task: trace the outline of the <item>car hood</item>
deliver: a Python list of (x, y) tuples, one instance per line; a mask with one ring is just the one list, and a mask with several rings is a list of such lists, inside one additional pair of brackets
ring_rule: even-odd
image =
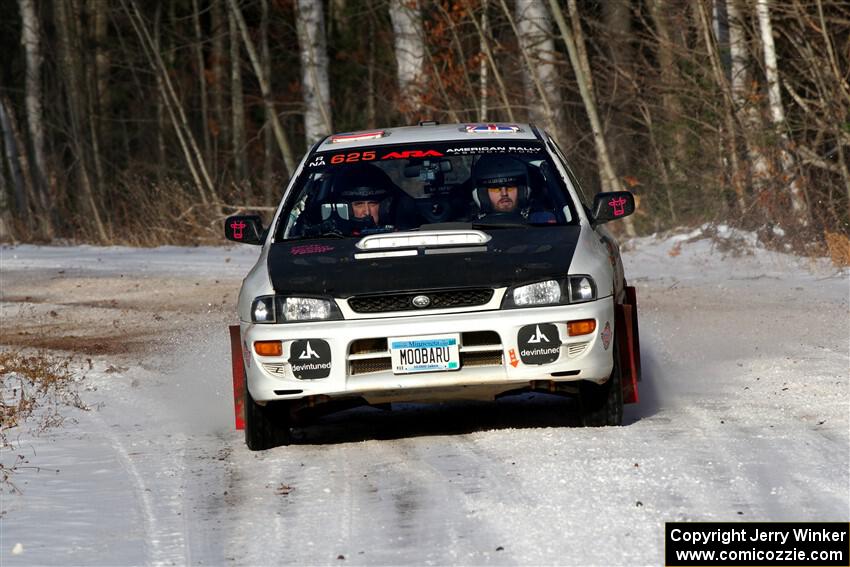
[(276, 292), (282, 294), (325, 295), (344, 298), (358, 295), (468, 287), (503, 287), (567, 275), (581, 230), (579, 226), (549, 227), (504, 228), (487, 232), (492, 237), (487, 244), (451, 252), (452, 248), (442, 246), (436, 254), (434, 248), (418, 247), (416, 256), (355, 258), (355, 254), (363, 252), (356, 248), (357, 239), (321, 239), (272, 243), (268, 256), (268, 269), (271, 282)]

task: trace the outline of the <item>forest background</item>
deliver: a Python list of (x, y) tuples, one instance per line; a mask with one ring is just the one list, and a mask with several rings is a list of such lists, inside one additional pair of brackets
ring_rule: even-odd
[(807, 254), (830, 253), (838, 263), (850, 263), (850, 5), (846, 0), (111, 0), (0, 0), (0, 241), (152, 245), (220, 242), (221, 221), (229, 214), (258, 212), (268, 220), (302, 154), (326, 134), (436, 120), (442, 122), (531, 122), (550, 130), (575, 166), (587, 192), (626, 189), (635, 192), (640, 208), (622, 230), (634, 234), (708, 223), (724, 223), (757, 232), (765, 243)]

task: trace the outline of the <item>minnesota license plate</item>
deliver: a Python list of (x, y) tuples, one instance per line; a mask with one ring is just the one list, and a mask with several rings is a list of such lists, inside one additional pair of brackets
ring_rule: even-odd
[(393, 372), (399, 374), (440, 371), (451, 371), (460, 369), (459, 344), (459, 334), (398, 337), (389, 338)]

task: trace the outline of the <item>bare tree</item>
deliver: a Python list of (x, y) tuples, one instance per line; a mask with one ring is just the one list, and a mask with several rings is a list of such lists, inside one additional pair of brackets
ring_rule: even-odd
[(788, 183), (790, 191), (791, 203), (795, 219), (800, 226), (806, 226), (808, 222), (808, 209), (801, 176), (797, 173), (795, 160), (789, 149), (789, 142), (786, 129), (784, 108), (782, 102), (776, 53), (774, 42), (769, 6), (767, 0), (756, 0), (756, 11), (760, 28), (766, 75), (770, 113), (775, 132), (781, 141), (779, 150), (781, 166), (784, 178)]
[(231, 2), (231, 9), (228, 13), (230, 56), (230, 67), (231, 121), (231, 141), (233, 156), (233, 171), (237, 180), (244, 180), (247, 174), (246, 161), (245, 113), (242, 87), (240, 35), (236, 13)]
[(332, 131), (332, 125), (330, 105), (330, 91), (328, 79), (328, 61), (325, 34), (324, 16), (322, 3), (311, 0), (298, 0), (296, 4), (296, 23), (300, 52), (302, 76), (302, 95), (305, 105), (304, 117), (306, 141), (308, 146)]
[(14, 125), (15, 119), (8, 97), (0, 95), (0, 134), (2, 134), (6, 160), (12, 183), (13, 191), (17, 211), (21, 218), (29, 218), (29, 188), (28, 190), (29, 180), (25, 175), (26, 168), (22, 166), (22, 150), (19, 146), (16, 138)]
[(515, 4), (516, 24), (512, 19), (505, 0), (500, 0), (504, 11), (515, 32), (526, 67), (523, 74), (525, 95), (529, 110), (530, 121), (541, 123), (556, 139), (563, 141), (562, 116), (562, 102), (554, 58), (555, 52), (551, 18), (543, 0), (517, 0)]
[[(572, 30), (567, 25), (563, 13), (555, 0), (549, 0), (551, 10), (557, 24), (563, 40), (566, 45), (586, 113), (590, 122), (596, 150), (599, 170), (603, 191), (622, 191), (623, 187), (613, 168), (604, 136), (593, 90), (593, 83), (586, 51), (580, 19), (575, 0), (568, 0)], [(631, 217), (627, 217), (624, 222), (627, 233), (632, 237), (636, 234)]]
[(202, 139), (204, 151), (204, 157), (208, 160), (211, 152), (209, 128), (209, 118), (206, 73), (206, 66), (203, 47), (204, 37), (200, 19), (200, 12), (198, 0), (192, 0), (192, 17), (193, 29), (195, 33), (195, 40), (192, 45), (197, 71), (197, 75), (199, 90), (199, 97), (201, 116), (201, 123)]
[(426, 57), (421, 9), (419, 0), (390, 0), (389, 9), (394, 36), (394, 48), (397, 64), (397, 75), (399, 88), (400, 106), (409, 119), (418, 117), (422, 110), (422, 95), (425, 57)]
[(241, 12), (236, 4), (236, 0), (229, 0), (231, 19), (236, 22), (239, 29), (262, 92), (266, 114), (270, 118), (282, 158), (289, 174), (294, 173), (296, 165), (288, 142), (274, 107), (269, 82), (269, 78), (265, 76), (260, 61)]
[(42, 69), (41, 26), (32, 0), (19, 0), (19, 5), (22, 23), (22, 42), (26, 55), (26, 94), (25, 98), (27, 121), (31, 140), (34, 165), (35, 191), (40, 211), (40, 225), (43, 236), (48, 239), (53, 238), (52, 214), (55, 210), (48, 180), (50, 176), (45, 151), (44, 118), (42, 103), (41, 73)]
[[(738, 121), (743, 126), (742, 131), (746, 144), (749, 164), (754, 187), (757, 193), (763, 189), (766, 181), (770, 176), (770, 169), (768, 161), (762, 150), (761, 145), (757, 139), (764, 127), (757, 105), (753, 104), (750, 87), (752, 81), (749, 70), (750, 61), (743, 19), (736, 0), (727, 0), (728, 29), (730, 56), (731, 95)], [(743, 207), (745, 203), (738, 203)]]
[(72, 147), (76, 161), (76, 166), (81, 194), (81, 201), (86, 209), (95, 231), (101, 242), (109, 241), (95, 198), (94, 187), (88, 170), (86, 145), (84, 139), (84, 129), (87, 123), (85, 96), (80, 80), (84, 75), (80, 59), (81, 52), (78, 46), (78, 35), (77, 16), (68, 14), (67, 0), (57, 0), (54, 4), (54, 14), (59, 41), (60, 61), (68, 103)]

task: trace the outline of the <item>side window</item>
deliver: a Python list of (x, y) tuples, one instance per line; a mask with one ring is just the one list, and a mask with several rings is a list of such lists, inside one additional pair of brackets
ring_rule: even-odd
[(566, 171), (571, 182), (576, 189), (580, 200), (586, 211), (590, 212), (590, 204), (591, 200), (580, 183), (568, 163), (568, 162), (559, 146), (554, 141), (550, 139), (550, 145), (560, 160), (563, 166)]

